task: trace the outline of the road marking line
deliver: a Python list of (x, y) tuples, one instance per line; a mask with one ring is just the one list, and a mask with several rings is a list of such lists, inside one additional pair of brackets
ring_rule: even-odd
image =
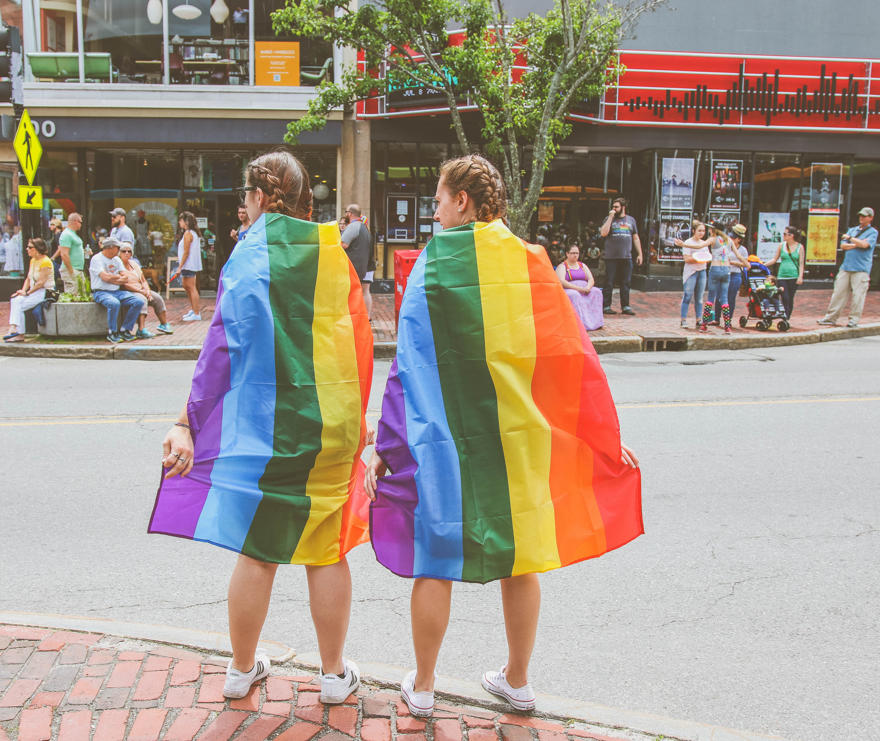
[(644, 409), (686, 407), (705, 407), (770, 405), (801, 404), (818, 404), (864, 402), (880, 401), (880, 396), (867, 397), (827, 398), (768, 399), (764, 400), (740, 400), (681, 402), (635, 403), (621, 403), (617, 405), (617, 409)]

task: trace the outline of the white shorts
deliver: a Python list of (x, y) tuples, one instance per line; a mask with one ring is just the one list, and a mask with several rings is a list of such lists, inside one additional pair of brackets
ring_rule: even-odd
[(376, 271), (369, 271), (365, 273), (364, 277), (361, 282), (367, 283), (371, 283), (373, 281), (374, 273)]

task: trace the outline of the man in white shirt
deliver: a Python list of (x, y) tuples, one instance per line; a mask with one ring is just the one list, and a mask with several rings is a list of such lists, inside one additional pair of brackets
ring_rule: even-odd
[[(120, 286), (132, 279), (132, 275), (125, 270), (122, 260), (118, 257), (120, 242), (112, 236), (104, 239), (101, 252), (91, 258), (89, 268), (93, 300), (107, 309), (108, 332), (107, 339), (113, 344), (136, 339), (132, 331), (141, 312), (146, 307), (146, 298), (142, 295), (123, 290)], [(119, 311), (122, 306), (125, 310), (121, 330), (117, 331)]]

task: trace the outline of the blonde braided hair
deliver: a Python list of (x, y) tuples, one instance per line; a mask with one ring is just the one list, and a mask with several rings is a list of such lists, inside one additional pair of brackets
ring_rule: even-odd
[(246, 181), (249, 186), (259, 187), (268, 199), (266, 210), (273, 213), (278, 213), (305, 220), (309, 219), (312, 209), (312, 195), (308, 173), (302, 163), (287, 150), (278, 150), (261, 155), (250, 162), (246, 168)]
[(506, 190), (501, 175), (495, 166), (485, 158), (477, 154), (471, 154), (444, 161), (440, 167), (439, 175), (448, 191), (454, 194), (464, 191), (475, 206), (477, 220), (486, 222), (505, 217), (507, 212)]

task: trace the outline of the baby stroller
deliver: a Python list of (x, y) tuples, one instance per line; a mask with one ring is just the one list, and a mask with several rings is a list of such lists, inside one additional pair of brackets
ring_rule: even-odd
[(739, 321), (740, 327), (745, 328), (752, 317), (757, 319), (756, 328), (762, 332), (772, 327), (773, 321), (778, 319), (777, 327), (779, 331), (787, 331), (790, 327), (789, 319), (782, 303), (781, 296), (782, 289), (776, 286), (772, 279), (770, 270), (762, 263), (750, 257), (751, 263), (748, 271), (742, 269), (745, 274), (743, 284), (748, 286), (748, 315), (740, 316)]

